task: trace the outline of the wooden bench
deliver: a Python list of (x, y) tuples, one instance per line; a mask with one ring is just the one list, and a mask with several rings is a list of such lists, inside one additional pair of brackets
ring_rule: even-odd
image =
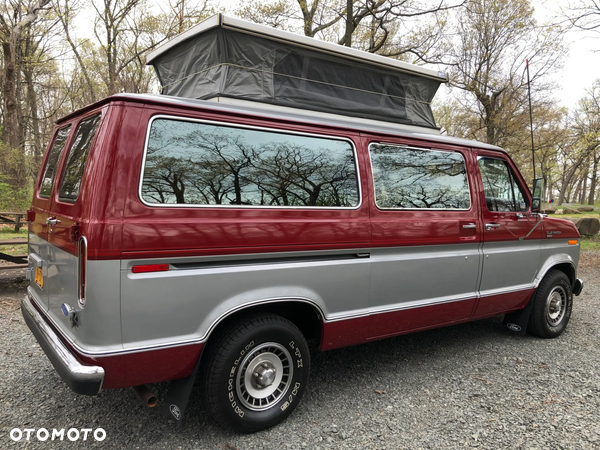
[(14, 229), (17, 233), (23, 225), (24, 226), (28, 223), (22, 219), (27, 215), (23, 212), (0, 212), (0, 224), (14, 224)]
[[(27, 261), (27, 255), (9, 255), (5, 253), (0, 252), (0, 260), (5, 260), (14, 263), (9, 265), (0, 265), (0, 270), (12, 269), (25, 268), (28, 266)], [(12, 239), (0, 240), (0, 247), (4, 246), (15, 245), (20, 245), (27, 244), (27, 239), (21, 238), (16, 239)]]

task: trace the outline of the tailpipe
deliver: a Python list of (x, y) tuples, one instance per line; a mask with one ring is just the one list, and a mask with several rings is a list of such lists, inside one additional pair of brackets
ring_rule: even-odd
[(138, 386), (134, 386), (133, 388), (145, 404), (149, 407), (155, 407), (158, 403), (158, 399), (155, 394), (151, 391), (144, 385), (140, 385)]

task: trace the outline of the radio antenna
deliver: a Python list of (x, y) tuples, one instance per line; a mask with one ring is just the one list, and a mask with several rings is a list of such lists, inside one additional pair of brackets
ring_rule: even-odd
[(532, 110), (531, 93), (530, 84), (529, 65), (529, 61), (530, 60), (526, 59), (527, 82), (528, 90), (529, 112), (530, 123), (531, 145), (532, 158), (533, 172), (533, 179), (537, 178), (536, 177), (535, 168), (535, 159), (534, 144), (533, 127)]

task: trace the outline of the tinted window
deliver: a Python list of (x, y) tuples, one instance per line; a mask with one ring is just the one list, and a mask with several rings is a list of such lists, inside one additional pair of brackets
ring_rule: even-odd
[(169, 119), (153, 120), (150, 132), (143, 176), (142, 197), (147, 203), (156, 204), (238, 205), (333, 207), (357, 207), (359, 200), (358, 187), (353, 148), (347, 141), (214, 125)]
[(71, 146), (70, 151), (60, 187), (59, 194), (59, 200), (70, 202), (75, 202), (78, 196), (85, 167), (93, 139), (100, 119), (100, 115), (96, 115), (80, 122), (73, 142)]
[(527, 210), (528, 206), (526, 200), (526, 198), (506, 162), (502, 160), (491, 158), (479, 158), (478, 162), (483, 183), (487, 208), (490, 211), (507, 211), (511, 212)]
[(465, 210), (470, 208), (470, 196), (464, 157), (458, 153), (410, 148), (385, 144), (371, 144), (370, 151), (374, 180), (376, 204), (379, 208), (386, 209), (408, 208), (431, 209), (460, 209)]
[(50, 197), (52, 187), (58, 164), (59, 159), (68, 137), (70, 129), (70, 125), (61, 129), (57, 133), (49, 154), (42, 178), (39, 194), (42, 197), (46, 198)]

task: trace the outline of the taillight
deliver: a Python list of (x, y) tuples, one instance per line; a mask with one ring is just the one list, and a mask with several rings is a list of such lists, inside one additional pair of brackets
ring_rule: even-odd
[(169, 269), (169, 264), (154, 264), (152, 265), (143, 265), (133, 266), (132, 268), (132, 272), (135, 273), (144, 273), (153, 272), (168, 271)]
[(87, 239), (83, 236), (79, 238), (78, 245), (78, 289), (78, 302), (81, 307), (85, 307), (86, 301), (86, 288), (87, 266)]

